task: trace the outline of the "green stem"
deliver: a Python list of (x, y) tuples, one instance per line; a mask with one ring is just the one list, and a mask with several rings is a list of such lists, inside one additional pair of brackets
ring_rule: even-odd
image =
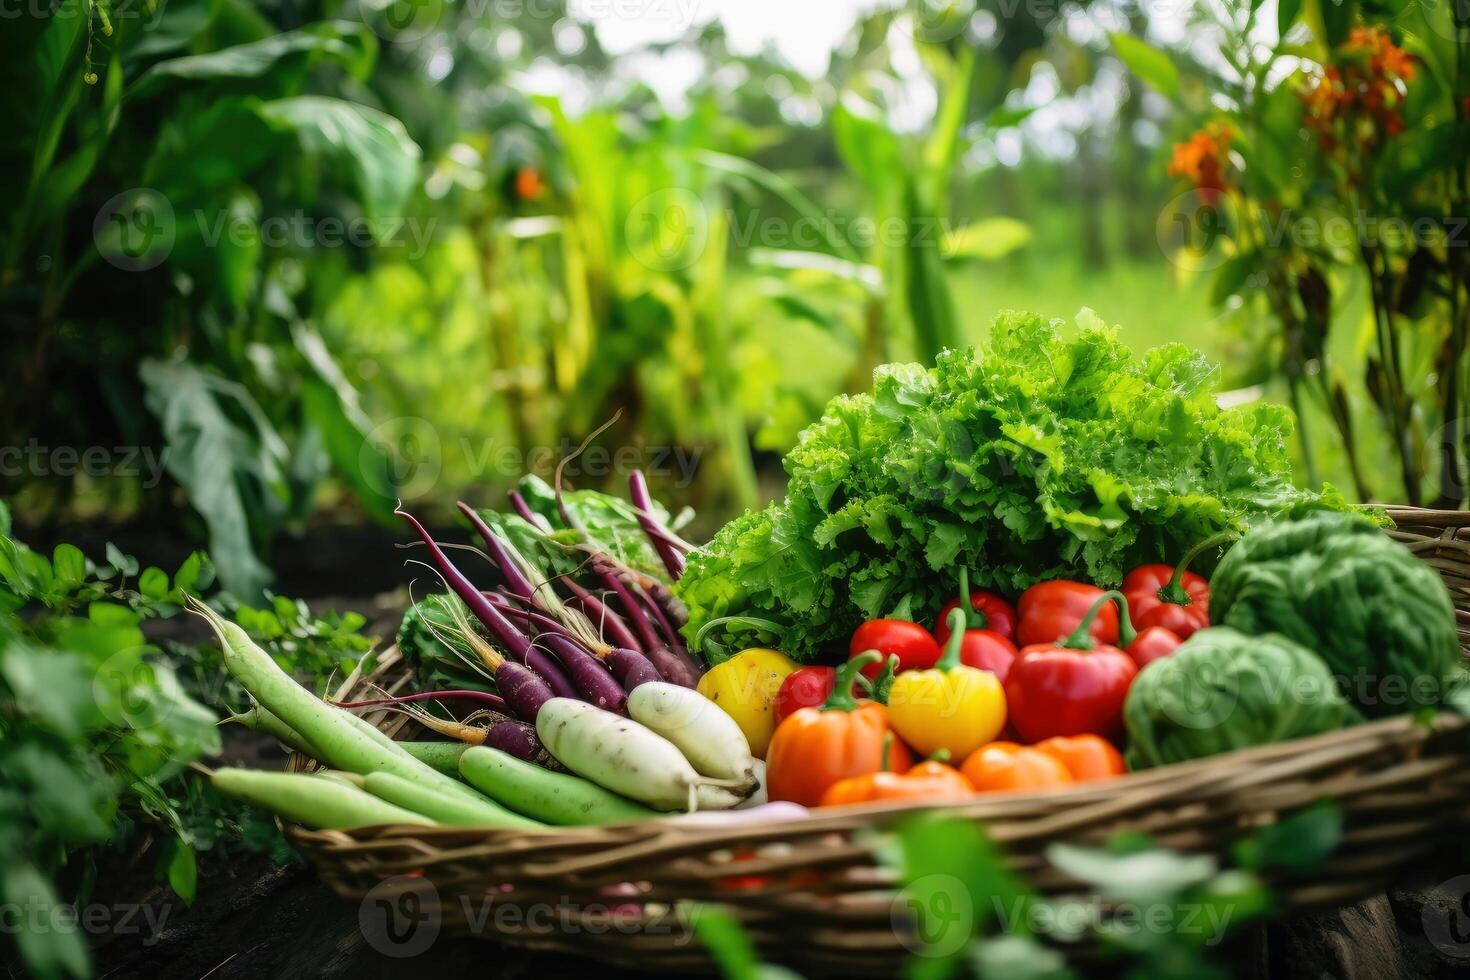
[(1237, 531), (1225, 530), (1210, 536), (1197, 544), (1187, 552), (1175, 568), (1170, 580), (1158, 593), (1160, 599), (1166, 602), (1188, 607), (1192, 602), (1192, 598), (1182, 587), (1182, 578), (1191, 563), (1203, 552), (1226, 542), (1235, 540), (1238, 536)]
[(965, 616), (965, 624), (961, 629), (984, 629), (989, 628), (989, 619), (983, 611), (975, 609), (972, 600), (967, 567), (962, 566), (959, 571), (960, 590), (959, 595), (959, 605)]
[[(771, 633), (779, 639), (785, 636), (787, 628), (781, 624), (767, 619), (751, 616), (738, 615), (715, 618), (711, 620), (698, 630), (692, 644), (693, 652), (700, 653), (705, 652), (707, 636), (713, 628), (728, 626), (742, 627)], [(726, 651), (724, 645), (710, 642), (707, 649), (717, 657), (722, 657)]]
[(933, 667), (941, 672), (946, 673), (960, 664), (961, 649), (966, 630), (966, 618), (963, 609), (956, 609), (951, 611), (947, 621), (951, 632), (941, 656)]
[(856, 656), (837, 668), (834, 686), (820, 710), (836, 710), (849, 712), (857, 708), (858, 702), (852, 693), (852, 689), (862, 669), (870, 664), (877, 663), (883, 656), (878, 650), (868, 650)]
[(1057, 645), (1063, 648), (1086, 651), (1093, 649), (1096, 644), (1090, 634), (1091, 626), (1103, 607), (1109, 602), (1115, 603), (1118, 611), (1118, 647), (1125, 647), (1133, 642), (1137, 635), (1132, 623), (1126, 598), (1120, 591), (1112, 590), (1101, 595), (1087, 612), (1074, 632)]

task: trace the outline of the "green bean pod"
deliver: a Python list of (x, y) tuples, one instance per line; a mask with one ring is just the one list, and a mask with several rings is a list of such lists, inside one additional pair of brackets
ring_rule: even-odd
[(567, 826), (590, 826), (634, 822), (659, 816), (657, 812), (619, 795), (578, 776), (551, 771), (498, 750), (486, 747), (470, 747), (459, 757), (460, 772), (469, 783), (511, 809), (551, 824)]
[(317, 829), (344, 829), (391, 824), (433, 825), (434, 821), (427, 817), (387, 802), (346, 782), (323, 776), (229, 768), (214, 771), (211, 783), (221, 792), (272, 811), (290, 821)]
[(377, 772), (362, 777), (364, 786), (368, 792), (387, 802), (414, 811), (444, 825), (507, 828), (534, 830), (545, 828), (538, 822), (508, 811), (490, 801), (478, 802), (463, 796), (446, 794), (438, 790), (418, 785), (388, 773)]

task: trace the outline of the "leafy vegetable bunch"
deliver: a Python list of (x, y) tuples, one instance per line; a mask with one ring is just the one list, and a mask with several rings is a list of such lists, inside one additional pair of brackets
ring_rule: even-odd
[(1219, 370), (1200, 353), (1174, 343), (1136, 357), (1088, 310), (1071, 337), (1039, 315), (1012, 312), (999, 316), (986, 346), (943, 352), (933, 368), (897, 363), (877, 369), (873, 393), (835, 398), (785, 459), (790, 482), (786, 498), (735, 519), (692, 556), (676, 590), (691, 614), (685, 634), (729, 643), (728, 633), (755, 625), (794, 657), (807, 661), (837, 654), (859, 623), (881, 614), (935, 608), (954, 588), (948, 570), (967, 566), (977, 585), (1013, 594), (1047, 578), (1076, 577), (1108, 586), (1119, 582), (1126, 567), (1170, 554), (1223, 529), (1242, 530), (1259, 519), (1314, 506), (1346, 506), (1334, 489), (1314, 493), (1294, 487), (1285, 443), (1293, 424), (1286, 409), (1256, 404), (1221, 409), (1213, 394)]

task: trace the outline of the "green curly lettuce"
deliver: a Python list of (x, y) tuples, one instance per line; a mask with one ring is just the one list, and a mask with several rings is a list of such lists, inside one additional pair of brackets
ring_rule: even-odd
[(1237, 542), (1222, 559), (1211, 582), (1211, 618), (1249, 633), (1279, 632), (1317, 651), (1337, 678), (1341, 690), (1370, 716), (1383, 716), (1437, 705), (1458, 673), (1460, 650), (1453, 604), (1445, 584), (1435, 570), (1366, 521), (1346, 514), (1322, 513), (1258, 529)]
[[(998, 318), (987, 346), (942, 353), (933, 368), (897, 363), (877, 369), (872, 393), (837, 397), (785, 458), (790, 483), (784, 499), (735, 519), (692, 556), (677, 591), (691, 613), (686, 633), (693, 640), (709, 622), (732, 615), (769, 620), (784, 651), (801, 661), (838, 659), (861, 621), (896, 611), (924, 620), (955, 592), (957, 567), (968, 566), (973, 584), (1013, 594), (1043, 579), (1074, 575), (1105, 585), (1116, 584), (1131, 564), (1169, 558), (1214, 532), (1315, 506), (1346, 507), (1335, 491), (1309, 492), (1293, 486), (1286, 445), (1293, 423), (1286, 409), (1261, 403), (1221, 409), (1212, 394), (1220, 372), (1201, 354), (1177, 343), (1136, 356), (1085, 310), (1083, 329), (1069, 337), (1040, 316), (1010, 312)], [(728, 650), (752, 639), (716, 624), (708, 634)]]
[(1197, 632), (1169, 656), (1148, 665), (1134, 680), (1125, 702), (1124, 717), (1128, 732), (1127, 764), (1133, 770), (1203, 758), (1224, 752), (1332, 731), (1362, 719), (1342, 696), (1327, 665), (1313, 651), (1281, 635), (1250, 636), (1228, 627), (1214, 627)]

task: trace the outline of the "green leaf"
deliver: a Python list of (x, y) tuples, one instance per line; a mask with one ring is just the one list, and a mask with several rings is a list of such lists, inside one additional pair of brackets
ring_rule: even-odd
[(256, 111), (266, 122), (295, 135), (306, 152), (320, 157), (350, 176), (359, 203), (381, 237), (392, 236), (404, 219), (407, 202), (418, 183), (420, 150), (399, 120), (369, 107), (321, 96), (302, 96), (259, 104)]
[(139, 591), (147, 598), (153, 600), (160, 600), (166, 597), (169, 591), (169, 582), (168, 575), (159, 568), (150, 566), (141, 575), (138, 583)]
[(209, 526), (210, 551), (226, 588), (245, 598), (260, 594), (270, 573), (256, 555), (252, 527), (266, 534), (276, 525), (284, 494), (283, 470), (288, 450), (245, 387), (219, 377), (185, 361), (147, 359), (138, 369), (145, 388), (145, 403), (159, 420), (169, 449), (165, 465)]
[(193, 84), (265, 77), (281, 70), (287, 61), (309, 64), (327, 60), (338, 62), (360, 72), (372, 59), (375, 43), (365, 25), (338, 24), (319, 24), (206, 53), (162, 61), (145, 71), (132, 85), (126, 94), (129, 99), (149, 98), (171, 83)]
[[(81, 929), (36, 929), (22, 928), (14, 931), (14, 938), (30, 974), (40, 980), (58, 980), (63, 977), (83, 978), (91, 975), (88, 949)], [(0, 898), (8, 908), (53, 910), (64, 904), (51, 884), (34, 865), (27, 861), (12, 858), (0, 871)]]
[(125, 577), (133, 577), (138, 574), (140, 567), (137, 559), (125, 554), (112, 543), (108, 542), (105, 546), (105, 555), (109, 564)]
[(1261, 828), (1251, 837), (1239, 843), (1235, 849), (1237, 863), (1254, 870), (1286, 869), (1300, 873), (1309, 873), (1316, 870), (1341, 842), (1343, 830), (1343, 817), (1340, 807), (1330, 800), (1324, 800), (1275, 823)]
[(292, 324), (291, 333), (297, 347), (317, 376), (305, 382), (302, 391), (303, 409), (306, 417), (318, 430), (338, 476), (353, 488), (360, 503), (379, 521), (392, 521), (397, 496), (393, 462), (379, 443), (369, 438), (374, 426), (361, 406), (358, 393), (343, 373), (321, 336), (309, 326), (298, 321)]
[(58, 591), (69, 593), (76, 589), (86, 580), (86, 559), (80, 549), (68, 543), (63, 543), (56, 546), (53, 552), (52, 563), (55, 579), (55, 584)]
[(174, 588), (182, 592), (196, 594), (213, 583), (214, 573), (213, 565), (206, 552), (194, 551), (181, 565), (174, 578)]
[(166, 869), (167, 881), (173, 890), (187, 906), (192, 906), (197, 892), (197, 864), (194, 849), (186, 842), (179, 838), (174, 838)]
[(1173, 98), (1179, 94), (1180, 77), (1177, 67), (1168, 55), (1140, 39), (1127, 34), (1115, 33), (1111, 37), (1114, 52), (1133, 74), (1165, 96)]
[(946, 233), (942, 246), (946, 258), (961, 258), (991, 261), (1002, 258), (1029, 244), (1033, 237), (1030, 227), (1017, 219), (1006, 217), (990, 217)]

